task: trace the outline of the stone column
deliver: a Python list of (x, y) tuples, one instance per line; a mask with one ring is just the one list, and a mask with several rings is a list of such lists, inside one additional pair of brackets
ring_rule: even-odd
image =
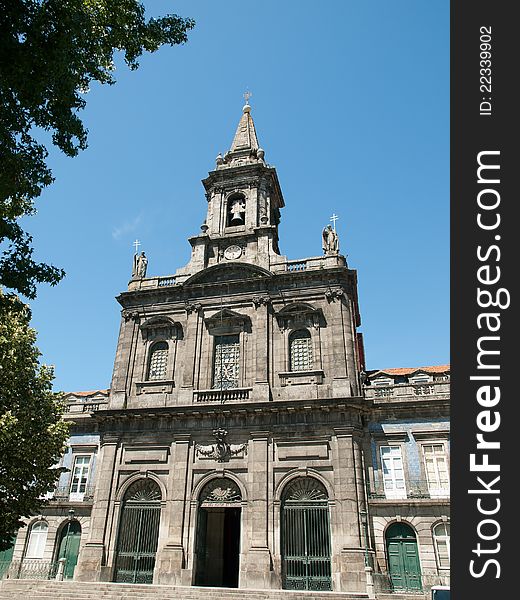
[(110, 579), (110, 575), (107, 571), (106, 558), (108, 543), (107, 535), (108, 517), (110, 503), (114, 501), (112, 489), (118, 445), (118, 441), (110, 439), (101, 444), (100, 457), (97, 462), (96, 486), (90, 521), (90, 530), (88, 539), (80, 553), (78, 564), (75, 570), (74, 579), (80, 581), (100, 581)]
[(167, 488), (167, 495), (163, 518), (168, 519), (168, 538), (164, 547), (159, 549), (157, 554), (155, 571), (158, 584), (180, 585), (182, 572), (185, 566), (185, 554), (186, 550), (183, 546), (183, 537), (185, 514), (185, 504), (187, 488), (187, 475), (189, 464), (189, 454), (190, 434), (176, 436), (171, 446), (170, 467)]
[(199, 322), (199, 313), (201, 310), (201, 305), (198, 303), (187, 303), (186, 310), (188, 316), (186, 330), (184, 356), (181, 387), (179, 391), (179, 403), (184, 404), (192, 404), (192, 395), (194, 380), (196, 351), (197, 345)]
[(111, 391), (109, 401), (109, 408), (114, 409), (125, 408), (127, 400), (131, 390), (131, 377), (135, 351), (135, 347), (138, 334), (139, 315), (137, 311), (124, 310), (120, 329), (111, 385)]
[(357, 377), (354, 358), (355, 346), (353, 342), (351, 322), (348, 306), (344, 303), (345, 296), (345, 292), (339, 288), (334, 290), (330, 290), (325, 294), (329, 302), (333, 305), (331, 309), (334, 315), (331, 326), (333, 336), (336, 341), (332, 346), (333, 358), (333, 393), (335, 397), (347, 397), (352, 396), (357, 389), (356, 382)]
[(269, 494), (268, 485), (268, 478), (269, 462), (268, 452), (269, 432), (251, 432), (248, 453), (248, 478), (249, 482), (248, 511), (248, 522), (243, 518), (243, 527), (249, 526), (250, 532), (251, 545), (242, 556), (244, 564), (241, 568), (241, 587), (262, 589), (271, 587), (271, 557), (268, 545), (268, 498)]
[(256, 315), (254, 327), (255, 345), (255, 357), (256, 363), (254, 389), (254, 399), (260, 401), (265, 401), (269, 400), (269, 342), (269, 307), (271, 300), (269, 296), (265, 295), (253, 296), (253, 301), (256, 311)]
[(364, 549), (360, 524), (359, 507), (360, 498), (359, 493), (355, 444), (353, 436), (357, 434), (356, 430), (352, 427), (335, 429), (337, 454), (335, 458), (334, 472), (335, 504), (334, 510), (336, 519), (335, 528), (333, 523), (333, 536), (339, 537), (334, 544), (336, 548), (336, 559), (333, 552), (333, 570), (339, 572), (340, 590), (344, 592), (366, 592), (366, 580), (364, 558)]

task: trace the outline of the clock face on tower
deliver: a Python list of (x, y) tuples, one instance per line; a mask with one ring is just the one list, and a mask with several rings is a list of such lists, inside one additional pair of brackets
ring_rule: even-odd
[(224, 257), (229, 260), (234, 260), (239, 258), (242, 254), (242, 250), (240, 246), (236, 245), (232, 245), (227, 247), (224, 251)]

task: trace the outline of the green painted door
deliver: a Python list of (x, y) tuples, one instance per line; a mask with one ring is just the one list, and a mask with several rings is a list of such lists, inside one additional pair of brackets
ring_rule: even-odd
[(81, 528), (80, 524), (77, 520), (73, 520), (64, 526), (62, 530), (57, 559), (65, 558), (66, 560), (64, 570), (64, 579), (72, 579), (78, 558), (81, 535)]
[(386, 535), (387, 543), (387, 547), (388, 565), (392, 588), (396, 590), (421, 590), (421, 571), (416, 538), (412, 528), (405, 524), (401, 523), (396, 523), (389, 527)]
[(12, 559), (14, 548), (14, 544), (16, 539), (16, 535), (12, 539), (12, 543), (11, 547), (6, 550), (0, 552), (0, 581), (9, 568)]

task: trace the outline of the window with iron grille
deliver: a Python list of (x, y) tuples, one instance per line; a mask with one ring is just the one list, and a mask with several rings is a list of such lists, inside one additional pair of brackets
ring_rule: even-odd
[(161, 380), (166, 378), (168, 351), (168, 346), (166, 342), (157, 342), (152, 348), (149, 361), (148, 380)]
[(239, 387), (239, 374), (240, 352), (239, 335), (228, 335), (224, 336), (216, 336), (215, 341), (213, 389), (226, 389)]
[(289, 340), (290, 350), (290, 371), (306, 371), (311, 370), (313, 366), (312, 353), (312, 342), (310, 333), (306, 330), (298, 330), (291, 333)]

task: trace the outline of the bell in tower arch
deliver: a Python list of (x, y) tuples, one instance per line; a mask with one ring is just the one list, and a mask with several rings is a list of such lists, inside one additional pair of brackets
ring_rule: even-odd
[(242, 196), (236, 196), (229, 199), (228, 204), (228, 226), (237, 226), (244, 225), (245, 221), (245, 213), (246, 207), (245, 198)]

